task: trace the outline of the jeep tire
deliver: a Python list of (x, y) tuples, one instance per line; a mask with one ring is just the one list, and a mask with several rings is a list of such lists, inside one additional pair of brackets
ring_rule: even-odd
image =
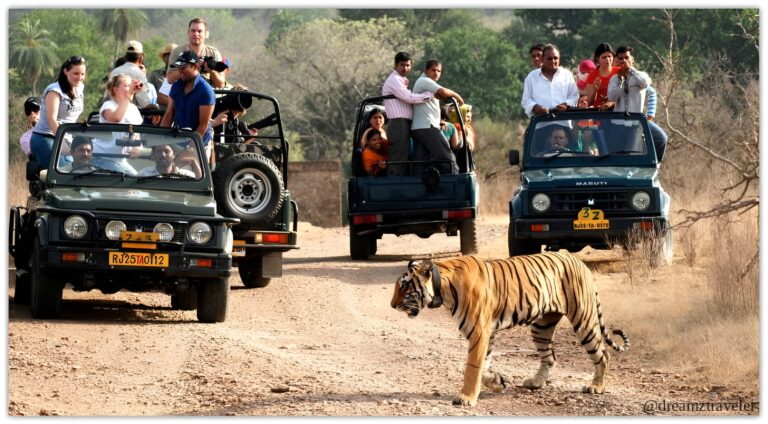
[(508, 249), (510, 257), (515, 256), (533, 254), (541, 252), (541, 245), (533, 241), (523, 241), (516, 238), (515, 224), (510, 222), (508, 229)]
[(248, 288), (263, 288), (269, 285), (272, 279), (263, 277), (262, 266), (262, 259), (261, 255), (253, 255), (239, 260), (237, 265), (240, 278), (244, 286)]
[(476, 233), (476, 222), (475, 218), (473, 218), (462, 221), (459, 226), (460, 244), (462, 255), (470, 255), (478, 253)]
[(40, 255), (41, 248), (39, 240), (35, 239), (34, 250), (32, 254), (31, 275), (31, 295), (30, 304), (31, 314), (33, 318), (44, 319), (56, 318), (60, 312), (62, 300), (64, 284), (60, 281), (45, 274), (42, 270), (42, 265)]
[(229, 284), (227, 276), (215, 279), (207, 280), (202, 280), (198, 282), (197, 304), (197, 316), (199, 321), (205, 323), (213, 323), (224, 322), (226, 318), (228, 304), (229, 290)]
[(268, 221), (275, 217), (280, 210), (285, 198), (283, 179), (280, 171), (273, 162), (263, 156), (253, 153), (240, 153), (230, 157), (217, 166), (213, 174), (214, 180), (214, 193), (217, 204), (223, 215), (240, 218), (243, 222)]
[(375, 237), (365, 236), (360, 236), (355, 233), (356, 229), (350, 225), (349, 233), (350, 241), (350, 255), (353, 260), (366, 260), (376, 251), (376, 241)]
[(31, 289), (30, 272), (23, 270), (17, 269), (15, 275), (15, 280), (14, 299), (13, 297), (14, 304), (26, 306), (30, 306), (31, 294)]

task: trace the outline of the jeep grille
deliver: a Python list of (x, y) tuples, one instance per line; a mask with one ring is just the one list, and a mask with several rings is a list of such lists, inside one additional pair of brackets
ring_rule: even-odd
[(553, 206), (552, 213), (565, 214), (569, 216), (573, 215), (584, 207), (588, 207), (602, 210), (605, 212), (622, 213), (620, 212), (636, 213), (631, 207), (629, 203), (630, 191), (605, 191), (585, 192), (581, 191), (579, 192), (562, 192), (548, 193), (553, 201)]
[[(161, 221), (148, 221), (129, 220), (121, 219), (126, 225), (128, 231), (136, 231), (140, 228), (145, 232), (151, 232), (155, 225)], [(182, 243), (184, 240), (184, 233), (186, 229), (186, 224), (170, 221), (162, 221), (163, 222), (169, 222), (174, 228), (174, 234), (171, 242), (178, 243)], [(105, 227), (109, 221), (115, 220), (115, 218), (105, 219), (98, 219), (99, 231), (99, 238), (106, 240)]]

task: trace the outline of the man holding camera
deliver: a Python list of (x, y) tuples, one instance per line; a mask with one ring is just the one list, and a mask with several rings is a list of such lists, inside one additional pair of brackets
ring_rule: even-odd
[[(200, 73), (210, 84), (214, 88), (223, 88), (225, 80), (222, 71), (228, 66), (222, 60), (222, 56), (218, 49), (212, 46), (205, 44), (205, 40), (208, 38), (209, 34), (206, 20), (202, 18), (194, 18), (189, 22), (188, 29), (188, 44), (178, 46), (172, 50), (168, 63), (175, 63), (183, 51), (193, 51), (198, 57), (203, 59), (200, 69)], [(180, 74), (174, 70), (169, 70), (167, 74), (167, 81), (172, 84), (180, 78)]]

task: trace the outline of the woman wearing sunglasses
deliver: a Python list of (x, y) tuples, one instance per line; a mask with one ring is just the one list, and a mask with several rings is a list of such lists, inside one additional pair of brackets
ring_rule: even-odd
[(30, 141), (31, 153), (35, 155), (37, 162), (46, 169), (49, 163), (55, 134), (59, 126), (64, 123), (76, 122), (84, 107), (84, 81), (86, 73), (86, 62), (84, 58), (77, 56), (72, 56), (61, 66), (57, 81), (51, 84), (43, 92), (40, 118), (32, 131)]

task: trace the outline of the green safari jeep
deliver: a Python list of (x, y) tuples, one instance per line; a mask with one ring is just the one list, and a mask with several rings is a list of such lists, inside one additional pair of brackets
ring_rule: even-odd
[(649, 240), (651, 247), (649, 258), (652, 267), (671, 263), (673, 252), (673, 233), (669, 218), (671, 198), (659, 181), (659, 164), (645, 115), (577, 110), (533, 118), (526, 131), (522, 159), (518, 150), (509, 151), (509, 164), (521, 166), (521, 182), (509, 204), (508, 248), (510, 256), (540, 252), (543, 245), (549, 250), (567, 249), (576, 252), (585, 247), (608, 248), (615, 242), (632, 249), (638, 240)]
[(232, 270), (233, 234), (231, 229), (240, 219), (220, 216), (216, 211), (212, 174), (203, 156), (201, 139), (196, 132), (150, 126), (138, 126), (111, 124), (64, 124), (56, 133), (50, 165), (40, 173), (38, 163), (30, 160), (27, 173), (30, 195), (26, 207), (17, 206), (10, 209), (9, 250), (17, 266), (15, 303), (29, 304), (34, 318), (56, 318), (60, 312), (64, 285), (69, 284), (76, 292), (97, 289), (107, 295), (123, 290), (138, 292), (153, 291), (170, 294), (173, 309), (196, 310), (200, 322), (223, 322), (226, 317), (229, 293), (228, 279)]

